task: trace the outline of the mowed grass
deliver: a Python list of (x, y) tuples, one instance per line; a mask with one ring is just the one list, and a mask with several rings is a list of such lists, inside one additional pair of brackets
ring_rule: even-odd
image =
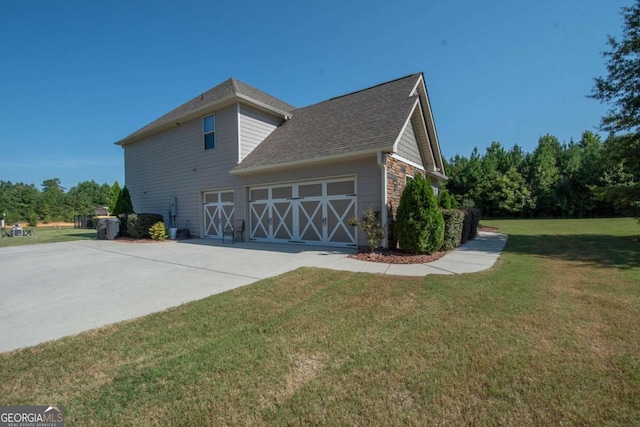
[(482, 221), (510, 235), (506, 250), (492, 269), (477, 274), (415, 278), (362, 274), (306, 268), (147, 317), (0, 356), (0, 404), (64, 404), (68, 425), (168, 426), (255, 425), (640, 425), (640, 227), (631, 219), (598, 220)]
[[(33, 244), (63, 242), (77, 240), (88, 240), (96, 237), (96, 231), (89, 229), (75, 229), (72, 227), (42, 227), (34, 228), (30, 227), (25, 229), (31, 231), (33, 235), (18, 237), (8, 237), (0, 238), (0, 247), (17, 246)], [(7, 233), (11, 233), (11, 227), (7, 225), (6, 229)]]

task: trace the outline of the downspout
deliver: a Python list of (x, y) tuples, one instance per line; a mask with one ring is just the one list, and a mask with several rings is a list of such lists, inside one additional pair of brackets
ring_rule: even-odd
[(377, 162), (381, 169), (381, 177), (382, 175), (381, 184), (381, 193), (382, 195), (381, 200), (382, 204), (381, 215), (381, 223), (385, 229), (384, 237), (382, 242), (382, 246), (387, 249), (388, 245), (388, 206), (387, 183), (387, 154), (380, 151), (377, 154)]

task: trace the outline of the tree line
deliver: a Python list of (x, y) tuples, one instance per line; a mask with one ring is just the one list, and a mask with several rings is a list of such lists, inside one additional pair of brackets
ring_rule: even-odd
[[(632, 6), (622, 8), (623, 30), (620, 38), (608, 37), (609, 51), (602, 53), (606, 61), (607, 75), (596, 78), (590, 97), (611, 107), (600, 123), (600, 129), (610, 133), (604, 142), (600, 136), (589, 131), (583, 132), (580, 141), (561, 144), (552, 134), (540, 138), (534, 152), (526, 153), (517, 144), (507, 150), (498, 142), (493, 142), (482, 155), (475, 148), (469, 158), (457, 155), (445, 165), (449, 179), (441, 197), (450, 208), (453, 200), (447, 198), (450, 192), (460, 206), (480, 208), (485, 216), (537, 216), (568, 217), (632, 215), (640, 220), (640, 62), (640, 0), (636, 0)], [(5, 213), (8, 222), (27, 220), (30, 224), (52, 221), (71, 221), (75, 215), (91, 214), (95, 206), (109, 205), (111, 213), (133, 213), (126, 187), (121, 192), (118, 183), (99, 185), (93, 181), (83, 182), (65, 192), (58, 178), (43, 181), (41, 190), (30, 184), (0, 181), (0, 214)]]
[(469, 158), (456, 156), (450, 160), (447, 171), (450, 178), (445, 186), (463, 206), (474, 206), (482, 209), (484, 216), (543, 216), (566, 217), (631, 215), (640, 220), (640, 60), (640, 0), (636, 0), (631, 6), (621, 8), (623, 23), (621, 37), (608, 36), (609, 51), (602, 52), (608, 75), (594, 78), (594, 86), (589, 97), (607, 105), (609, 109), (601, 120), (600, 129), (610, 134), (605, 141), (591, 131), (585, 131), (579, 141), (562, 144), (552, 135), (541, 136), (533, 153), (525, 153), (516, 145), (506, 151), (499, 142), (493, 142), (482, 156), (475, 148)]
[(34, 227), (38, 223), (58, 222), (56, 221), (73, 222), (75, 215), (93, 215), (96, 206), (107, 206), (112, 214), (116, 209), (116, 205), (127, 188), (121, 190), (117, 181), (112, 184), (98, 184), (94, 180), (82, 182), (66, 191), (57, 177), (43, 181), (40, 190), (34, 184), (14, 183), (7, 181), (0, 181), (0, 216), (6, 213), (6, 220), (8, 224), (22, 222), (27, 222)]
[(589, 131), (584, 131), (580, 140), (562, 144), (555, 136), (547, 135), (540, 138), (534, 152), (526, 153), (517, 144), (507, 150), (498, 142), (493, 142), (482, 155), (476, 147), (469, 157), (457, 155), (447, 162), (446, 168), (449, 179), (445, 186), (462, 207), (475, 207), (482, 210), (483, 216), (502, 217), (578, 217), (624, 215), (633, 215), (633, 206), (623, 197), (609, 193), (605, 189), (618, 188), (622, 191), (636, 183), (640, 175), (626, 165), (624, 155), (619, 149), (622, 140), (629, 137), (610, 134), (604, 142), (599, 135)]

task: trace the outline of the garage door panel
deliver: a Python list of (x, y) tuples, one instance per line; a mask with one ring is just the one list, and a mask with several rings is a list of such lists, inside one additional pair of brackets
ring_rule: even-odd
[(315, 197), (322, 197), (323, 193), (323, 183), (312, 183), (310, 184), (300, 184), (298, 188), (298, 197), (302, 198)]
[(339, 199), (329, 200), (327, 204), (327, 226), (328, 240), (331, 242), (340, 242), (349, 243), (355, 241), (355, 234), (353, 231), (353, 227), (348, 226), (347, 223), (348, 219), (355, 217), (355, 198), (351, 198), (347, 199)]
[(285, 201), (283, 202), (274, 202), (272, 211), (273, 225), (273, 234), (275, 239), (286, 240), (292, 240), (294, 237), (292, 232), (293, 228), (293, 215), (292, 210), (293, 204), (289, 201)]
[(234, 224), (233, 223), (234, 209), (234, 205), (222, 205), (220, 211), (221, 215), (221, 219), (222, 229), (229, 228), (233, 228)]
[(293, 196), (293, 186), (285, 186), (283, 187), (275, 187), (271, 189), (272, 195), (271, 193), (271, 198), (275, 200), (282, 199), (291, 199)]
[(250, 225), (251, 223), (250, 236), (253, 238), (267, 239), (269, 236), (269, 217), (268, 212), (269, 204), (262, 202), (252, 202), (250, 205)]
[(214, 205), (205, 205), (204, 209), (205, 219), (205, 233), (204, 231), (205, 236), (210, 236), (218, 234), (218, 222), (219, 224), (218, 215), (218, 207)]
[(321, 241), (323, 237), (323, 223), (322, 208), (323, 206), (322, 201), (318, 200), (312, 201), (305, 201), (303, 200), (299, 202), (300, 239), (304, 241), (310, 240), (311, 241)]
[(353, 195), (355, 192), (355, 182), (352, 180), (346, 180), (348, 181), (343, 181), (327, 182), (327, 188), (326, 193), (328, 196), (341, 195)]

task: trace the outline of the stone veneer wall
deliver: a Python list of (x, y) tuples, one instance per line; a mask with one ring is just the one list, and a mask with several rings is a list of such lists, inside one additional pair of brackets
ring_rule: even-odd
[(393, 226), (395, 219), (401, 196), (406, 184), (406, 177), (409, 176), (413, 177), (417, 174), (425, 175), (424, 171), (387, 155), (387, 199), (388, 219), (387, 242), (387, 247), (391, 249), (397, 248), (397, 243), (393, 231)]
[(412, 177), (418, 174), (425, 176), (425, 172), (420, 169), (388, 156), (387, 159), (387, 197), (389, 213), (389, 220), (395, 219), (395, 215), (399, 204), (403, 189), (405, 188), (407, 175), (408, 176)]

